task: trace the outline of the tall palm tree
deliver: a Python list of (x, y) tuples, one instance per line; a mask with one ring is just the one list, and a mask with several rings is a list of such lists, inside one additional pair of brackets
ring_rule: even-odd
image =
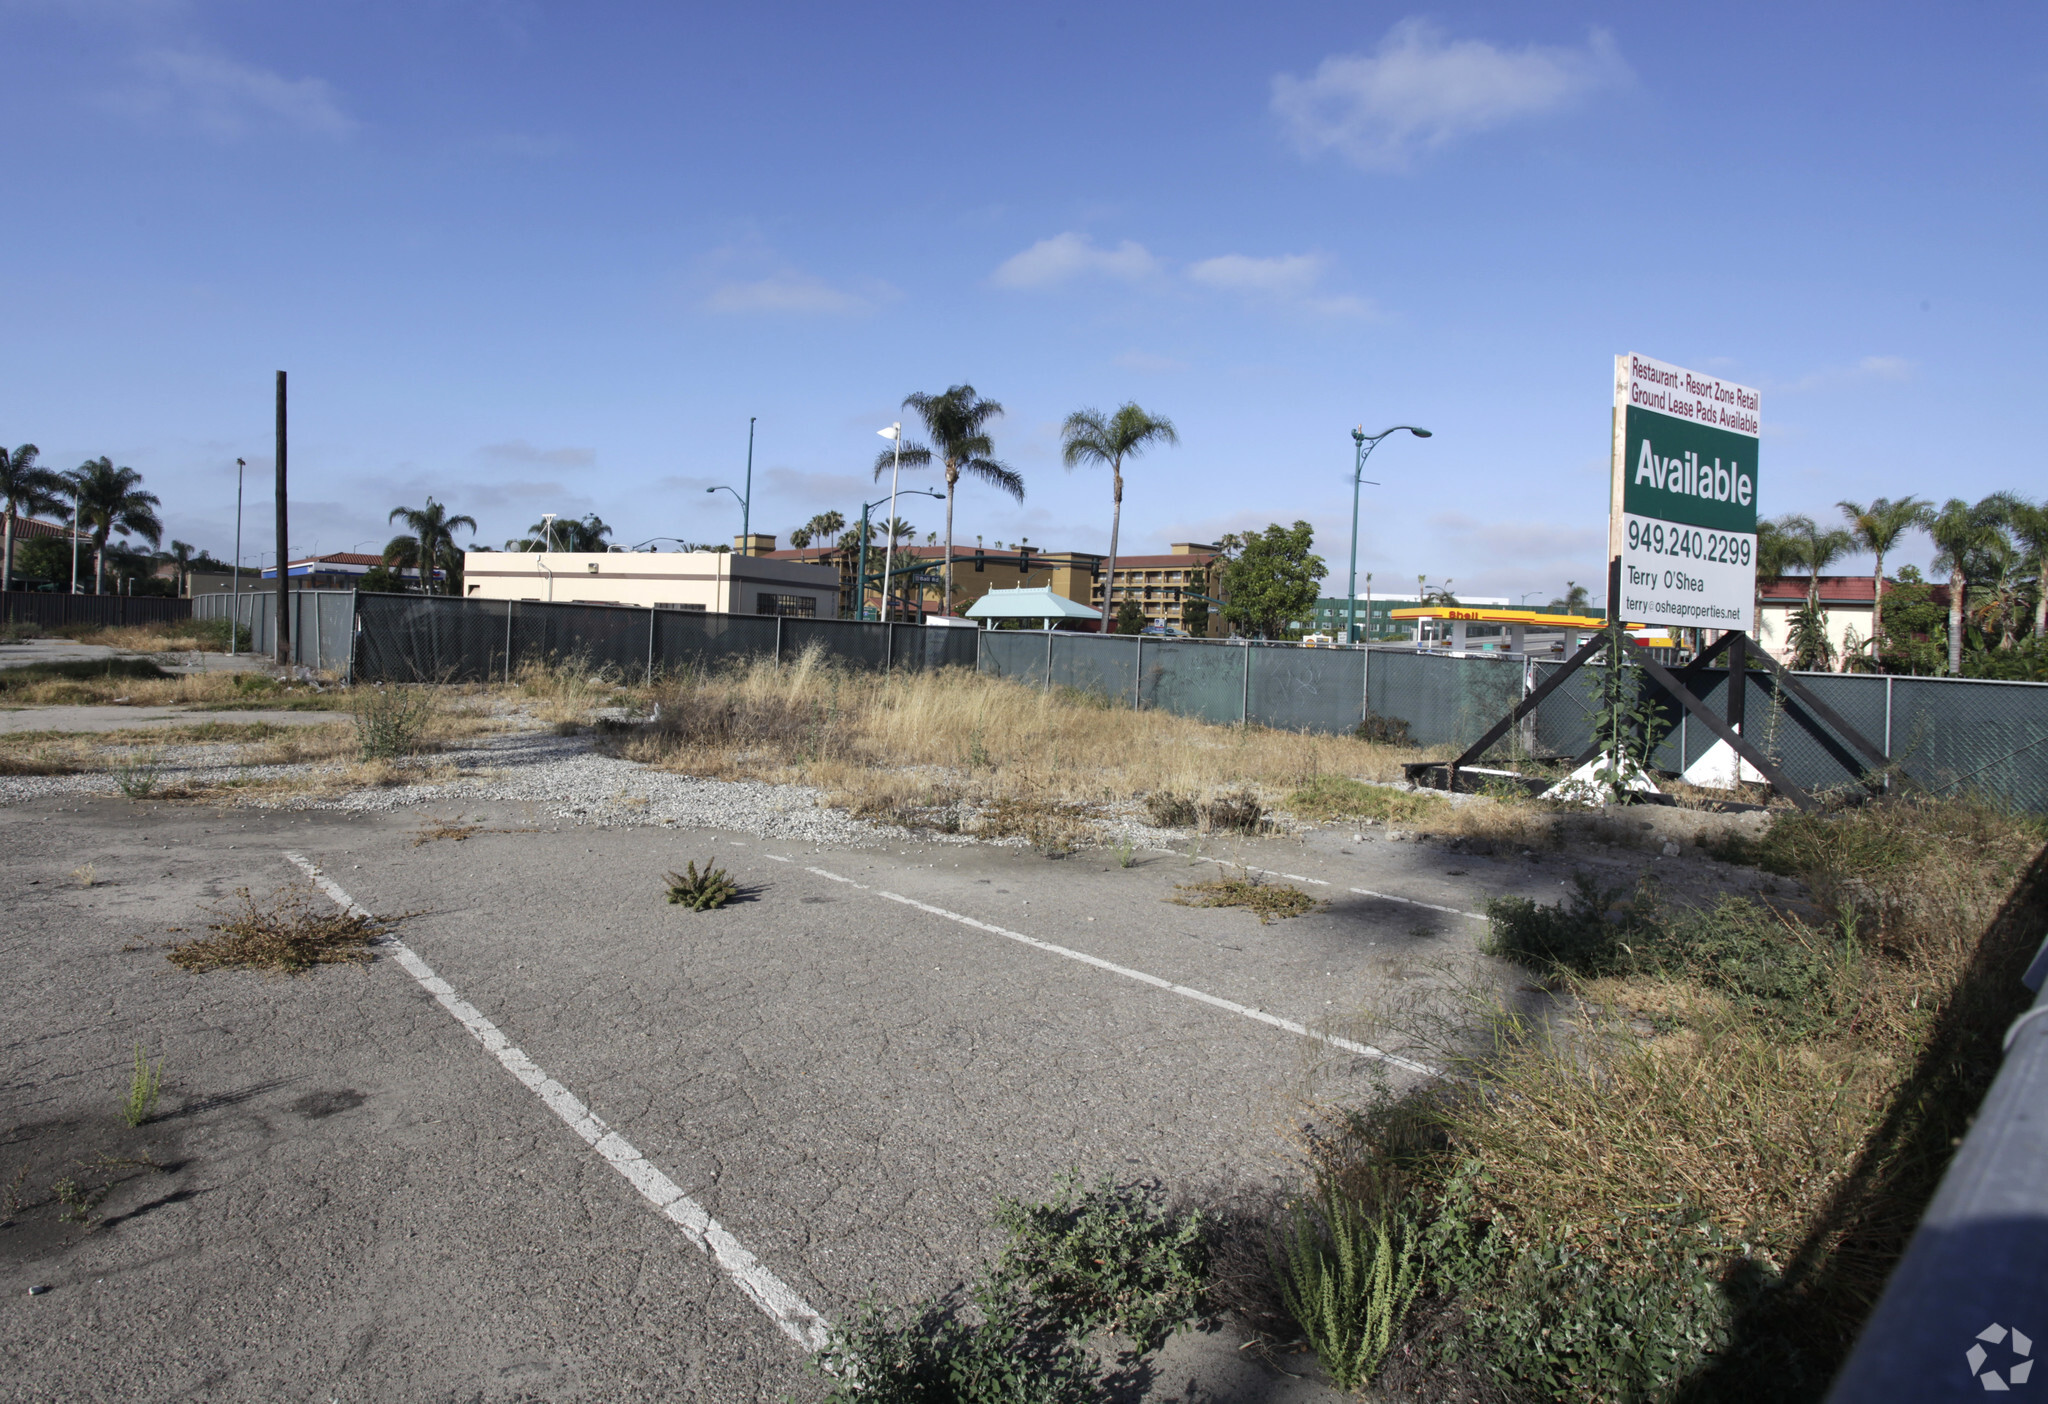
[(54, 514), (61, 509), (66, 483), (60, 473), (38, 465), (39, 448), (33, 444), (22, 444), (11, 452), (0, 448), (0, 504), (4, 504), (4, 547), (0, 547), (0, 590), (12, 589), (15, 527), (18, 515)]
[(1794, 518), (1758, 520), (1756, 543), (1756, 576), (1753, 635), (1760, 644), (1763, 630), (1762, 591), (1766, 581), (1779, 579), (1797, 559), (1797, 543), (1787, 524)]
[(2034, 609), (2033, 633), (2036, 638), (2048, 637), (2048, 500), (2038, 505), (2016, 497), (2008, 509), (2009, 523), (2014, 534), (2032, 557), (2036, 597)]
[(1113, 488), (1112, 530), (1103, 605), (1105, 621), (1114, 618), (1115, 607), (1112, 597), (1115, 583), (1123, 489), (1122, 462), (1128, 457), (1135, 457), (1152, 443), (1178, 444), (1178, 435), (1170, 420), (1150, 415), (1134, 402), (1127, 402), (1109, 418), (1090, 408), (1070, 413), (1063, 427), (1063, 462), (1069, 471), (1083, 463), (1099, 463), (1111, 469)]
[(1853, 549), (1854, 542), (1849, 532), (1839, 528), (1823, 528), (1804, 514), (1792, 514), (1780, 519), (1780, 525), (1794, 540), (1792, 560), (1806, 569), (1809, 575), (1808, 600), (1809, 607), (1817, 608), (1819, 603), (1818, 581), (1823, 571)]
[(1885, 558), (1908, 529), (1926, 526), (1932, 518), (1932, 504), (1916, 497), (1908, 496), (1895, 502), (1887, 498), (1876, 498), (1867, 507), (1846, 499), (1837, 504), (1849, 524), (1849, 532), (1856, 546), (1873, 554), (1875, 559), (1873, 574), (1873, 616), (1868, 647), (1875, 653), (1883, 637), (1882, 618)]
[(423, 508), (417, 509), (401, 506), (393, 509), (386, 520), (403, 522), (410, 532), (393, 538), (381, 553), (386, 563), (401, 568), (415, 568), (419, 571), (422, 593), (433, 593), (432, 579), (434, 568), (440, 567), (447, 571), (444, 592), (454, 587), (454, 573), (449, 567), (461, 559), (452, 539), (455, 529), (466, 527), (472, 534), (478, 529), (475, 520), (467, 515), (449, 515), (445, 506), (429, 496)]
[(140, 491), (141, 475), (130, 467), (115, 467), (106, 456), (84, 462), (68, 476), (71, 492), (77, 504), (80, 527), (89, 531), (94, 551), (94, 594), (103, 592), (105, 551), (110, 533), (139, 535), (153, 546), (161, 541), (162, 523), (155, 510), (162, 504), (156, 494)]
[(177, 565), (176, 584), (178, 593), (182, 595), (188, 578), (195, 549), (192, 545), (174, 539), (167, 554), (169, 559)]
[[(993, 441), (985, 426), (1004, 411), (999, 403), (980, 397), (972, 385), (959, 384), (936, 396), (917, 392), (906, 397), (902, 405), (920, 414), (934, 447), (904, 442), (901, 447), (901, 463), (908, 468), (930, 466), (935, 454), (944, 467), (946, 488), (945, 612), (952, 613), (954, 593), (954, 504), (959, 480), (964, 472), (1003, 490), (1021, 502), (1025, 494), (1022, 476), (994, 457)], [(873, 474), (878, 481), (895, 463), (895, 448), (880, 451)]]
[(2008, 504), (1995, 494), (1974, 505), (1959, 498), (1950, 498), (1934, 516), (1927, 529), (1938, 549), (1933, 566), (1949, 573), (1949, 675), (1960, 675), (1967, 590), (1970, 576), (1995, 537), (2002, 535), (2000, 524)]

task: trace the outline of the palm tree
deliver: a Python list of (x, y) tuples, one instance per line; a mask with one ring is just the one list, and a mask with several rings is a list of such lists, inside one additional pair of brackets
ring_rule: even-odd
[(2033, 633), (2036, 638), (2048, 637), (2048, 500), (2037, 505), (2015, 496), (2008, 509), (2009, 523), (2014, 534), (2032, 557), (2036, 597), (2034, 609)]
[[(953, 583), (954, 501), (959, 480), (963, 471), (1005, 491), (1021, 502), (1025, 494), (1022, 476), (993, 456), (993, 442), (985, 427), (988, 421), (1004, 413), (1001, 404), (980, 397), (972, 385), (961, 383), (936, 396), (918, 392), (905, 397), (904, 407), (916, 411), (923, 420), (935, 447), (906, 443), (901, 446), (901, 464), (911, 467), (930, 466), (935, 451), (945, 470), (946, 494), (945, 611), (952, 613)], [(880, 452), (873, 473), (877, 481), (895, 462), (895, 448)]]
[(161, 505), (157, 495), (139, 490), (141, 475), (129, 467), (115, 467), (106, 456), (84, 462), (68, 476), (71, 492), (77, 504), (80, 526), (90, 532), (94, 553), (94, 593), (102, 593), (104, 581), (104, 559), (109, 535), (134, 533), (156, 546), (160, 541), (163, 527), (155, 509)]
[(4, 504), (4, 547), (0, 547), (0, 590), (12, 589), (14, 558), (14, 538), (17, 516), (55, 513), (61, 509), (66, 483), (60, 474), (37, 463), (39, 448), (33, 444), (22, 444), (10, 453), (0, 448), (0, 504)]
[(1090, 408), (1070, 413), (1063, 427), (1063, 460), (1068, 471), (1083, 463), (1099, 463), (1111, 468), (1113, 488), (1112, 529), (1103, 604), (1105, 620), (1114, 616), (1113, 592), (1115, 583), (1123, 489), (1122, 463), (1126, 457), (1135, 457), (1154, 442), (1178, 445), (1178, 435), (1170, 420), (1151, 416), (1134, 402), (1127, 402), (1109, 418)]
[(1588, 588), (1568, 579), (1566, 592), (1562, 597), (1554, 598), (1546, 608), (1555, 613), (1579, 614), (1588, 607), (1590, 597)]
[(178, 592), (182, 595), (185, 591), (185, 587), (195, 549), (191, 544), (173, 539), (167, 557), (177, 565), (176, 582)]
[(401, 506), (393, 509), (386, 520), (401, 521), (410, 529), (408, 534), (393, 537), (382, 553), (385, 563), (402, 568), (418, 569), (422, 593), (432, 593), (432, 573), (437, 566), (447, 571), (446, 590), (454, 587), (453, 566), (460, 558), (452, 539), (453, 531), (464, 526), (473, 534), (477, 529), (476, 520), (466, 515), (448, 515), (446, 508), (429, 496), (424, 507), (417, 509)]
[(2008, 504), (1995, 495), (1973, 505), (1959, 498), (1948, 499), (1926, 528), (1938, 549), (1933, 566), (1949, 573), (1949, 674), (1960, 675), (1964, 628), (1965, 600), (1970, 575), (1996, 537), (2001, 536), (2000, 521)]
[(1777, 520), (1764, 519), (1758, 522), (1756, 542), (1756, 578), (1753, 635), (1760, 644), (1763, 628), (1762, 605), (1762, 589), (1766, 581), (1780, 579), (1797, 558), (1796, 543), (1787, 525), (1793, 518)]
[(1854, 542), (1849, 532), (1840, 528), (1824, 529), (1804, 514), (1792, 514), (1780, 520), (1780, 525), (1794, 540), (1792, 559), (1806, 568), (1809, 574), (1808, 606), (1818, 609), (1819, 599), (1818, 583), (1821, 573), (1830, 565), (1853, 550)]
[(1908, 529), (1926, 526), (1932, 517), (1932, 505), (1911, 495), (1894, 502), (1886, 498), (1875, 498), (1867, 507), (1846, 499), (1837, 503), (1849, 524), (1849, 532), (1856, 546), (1873, 554), (1875, 559), (1873, 574), (1873, 616), (1868, 646), (1874, 653), (1881, 645), (1885, 557)]

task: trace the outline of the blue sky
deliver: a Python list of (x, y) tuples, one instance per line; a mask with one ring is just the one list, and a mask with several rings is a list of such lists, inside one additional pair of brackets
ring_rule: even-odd
[[(1761, 507), (1830, 514), (1838, 497), (2039, 492), (2048, 12), (2037, 5), (1486, 5), (578, 6), (507, 3), (0, 3), (0, 157), (13, 212), (0, 228), (0, 440), (37, 442), (57, 468), (107, 453), (162, 495), (170, 536), (230, 551), (236, 456), (250, 460), (249, 557), (267, 544), (273, 371), (291, 372), (293, 551), (380, 548), (390, 508), (436, 495), (500, 543), (546, 512), (600, 512), (623, 540), (730, 537), (738, 509), (706, 485), (741, 481), (749, 416), (757, 416), (755, 528), (782, 533), (820, 509), (855, 510), (901, 396), (966, 380), (1005, 405), (997, 449), (1028, 481), (1023, 505), (969, 482), (958, 501), (958, 538), (1101, 550), (1109, 538), (1107, 475), (1060, 468), (1057, 425), (1070, 410), (1134, 400), (1176, 421), (1183, 441), (1129, 471), (1124, 551), (1307, 517), (1340, 592), (1348, 543), (1350, 427), (1418, 422), (1435, 438), (1390, 440), (1373, 460), (1359, 548), (1381, 594), (1424, 573), (1467, 594), (1515, 595), (1601, 581), (1612, 355), (1634, 350), (1762, 389)], [(940, 504), (919, 498), (902, 513), (924, 531), (941, 527)]]

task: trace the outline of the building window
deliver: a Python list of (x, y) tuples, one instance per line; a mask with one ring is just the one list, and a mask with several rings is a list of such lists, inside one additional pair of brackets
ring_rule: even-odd
[(763, 592), (757, 595), (757, 614), (790, 617), (815, 618), (817, 613), (817, 602), (814, 596), (807, 595), (803, 596)]
[(656, 602), (653, 607), (658, 610), (666, 610), (684, 612), (703, 613), (707, 612), (707, 605), (700, 603), (690, 603)]

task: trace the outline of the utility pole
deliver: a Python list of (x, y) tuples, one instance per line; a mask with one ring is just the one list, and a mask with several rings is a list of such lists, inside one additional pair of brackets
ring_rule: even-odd
[(238, 650), (236, 641), (239, 628), (239, 573), (242, 556), (243, 478), (246, 466), (245, 459), (237, 458), (237, 501), (235, 547), (235, 558), (233, 572), (230, 642), (229, 652), (232, 657)]
[(276, 445), (275, 495), (276, 553), (278, 568), (274, 630), (276, 664), (282, 669), (289, 661), (289, 617), (287, 478), (287, 379), (285, 370), (276, 372)]
[(756, 418), (750, 416), (749, 427), (749, 440), (746, 473), (746, 495), (743, 501), (743, 527), (742, 532), (743, 543), (742, 555), (751, 555), (752, 544), (750, 524), (751, 480)]

